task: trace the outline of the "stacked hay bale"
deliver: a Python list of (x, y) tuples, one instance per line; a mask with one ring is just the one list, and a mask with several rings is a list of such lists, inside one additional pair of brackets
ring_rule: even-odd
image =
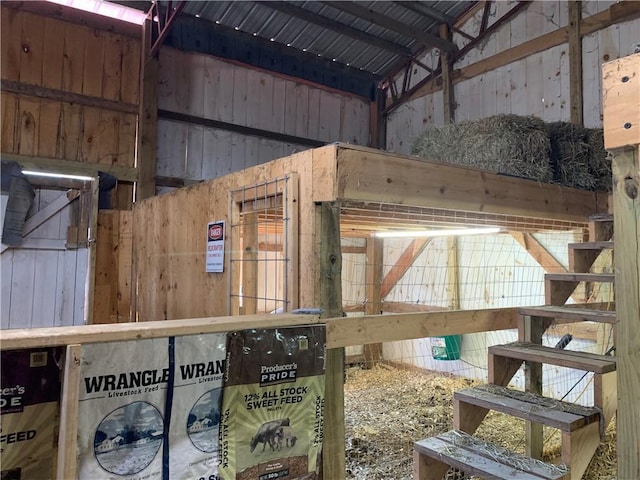
[(604, 146), (602, 129), (589, 129), (566, 122), (558, 122), (547, 124), (534, 116), (498, 115), (474, 121), (469, 121), (430, 128), (415, 139), (412, 145), (412, 154), (440, 162), (490, 170), (500, 173), (547, 183), (551, 182), (566, 186), (588, 190), (611, 190), (611, 169)]
[(551, 144), (551, 163), (554, 173), (554, 183), (586, 190), (611, 190), (611, 169), (604, 146), (604, 138), (602, 129), (587, 129), (581, 126), (566, 122), (556, 122), (548, 124), (548, 131)]
[(532, 116), (498, 115), (475, 121), (468, 121), (430, 128), (416, 138), (412, 146), (412, 154), (441, 162), (482, 169), (492, 170), (499, 173), (545, 182), (552, 182), (553, 176), (549, 160), (551, 146), (544, 121)]

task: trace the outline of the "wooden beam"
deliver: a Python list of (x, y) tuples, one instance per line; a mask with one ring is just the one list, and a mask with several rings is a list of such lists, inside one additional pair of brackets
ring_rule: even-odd
[(602, 211), (607, 201), (605, 194), (585, 191), (501, 175), (484, 171), (428, 161), (412, 157), (397, 155), (356, 146), (337, 144), (337, 166), (336, 197), (346, 202), (371, 202), (465, 211), (582, 222), (590, 215)]
[(139, 172), (139, 176), (136, 187), (135, 202), (155, 196), (156, 182), (157, 146), (157, 119), (158, 113), (157, 102), (158, 74), (159, 64), (157, 58), (148, 57), (153, 42), (152, 33), (154, 27), (152, 19), (146, 19), (142, 29), (142, 41), (140, 71), (139, 96), (140, 100), (138, 119), (138, 125), (136, 165)]
[(381, 304), (382, 311), (388, 313), (411, 313), (422, 312), (445, 311), (449, 310), (448, 308), (440, 306), (436, 306), (430, 305), (409, 303), (395, 302), (384, 302), (384, 300)]
[(405, 8), (428, 18), (435, 21), (446, 24), (453, 24), (455, 19), (449, 15), (435, 8), (429, 6), (425, 3), (412, 1), (395, 1), (394, 3), (401, 5)]
[(37, 171), (58, 173), (89, 176), (97, 176), (99, 171), (111, 174), (119, 180), (131, 182), (136, 181), (138, 177), (138, 172), (136, 168), (104, 164), (79, 162), (70, 160), (21, 155), (3, 152), (2, 155), (3, 160), (15, 161), (24, 169)]
[(315, 315), (283, 314), (262, 314), (256, 315), (200, 318), (101, 325), (88, 325), (69, 327), (54, 327), (27, 329), (1, 330), (0, 350), (7, 350), (94, 343), (123, 341), (153, 338), (163, 338), (171, 336), (190, 335), (225, 332), (253, 328), (271, 328), (320, 323), (319, 317)]
[[(612, 62), (605, 63), (603, 67), (603, 90), (603, 123), (605, 139), (605, 148), (609, 150), (630, 147), (640, 144), (640, 90), (640, 53)], [(614, 224), (617, 229), (619, 224)]]
[(44, 87), (39, 85), (28, 84), (6, 79), (0, 79), (0, 85), (2, 91), (21, 95), (62, 102), (86, 106), (107, 110), (134, 114), (138, 112), (138, 105), (114, 101), (108, 99)]
[(583, 125), (583, 85), (582, 44), (582, 38), (580, 34), (580, 24), (582, 16), (582, 2), (579, 0), (572, 0), (568, 2), (569, 21), (568, 30), (569, 52), (569, 79), (570, 101), (570, 121), (575, 124)]
[[(324, 438), (322, 459), (323, 463), (323, 478), (340, 480), (344, 480), (346, 470), (345, 447), (344, 398), (344, 385), (345, 373), (344, 366), (345, 352), (343, 348), (335, 347), (326, 350)], [(323, 202), (316, 208), (317, 228), (317, 240), (319, 244), (320, 294), (320, 305), (323, 309), (322, 318), (340, 317), (342, 313), (342, 296), (341, 273), (342, 262), (340, 247), (340, 207), (338, 202)]]
[(423, 252), (427, 245), (431, 242), (432, 238), (416, 238), (411, 242), (400, 256), (396, 262), (382, 280), (382, 284), (380, 290), (380, 298), (383, 299), (388, 295), (397, 283), (405, 274), (419, 255)]
[(327, 348), (332, 348), (363, 345), (371, 343), (406, 340), (429, 337), (473, 333), (517, 328), (519, 317), (518, 308), (452, 311), (399, 314), (336, 318), (327, 320)]
[(322, 2), (331, 7), (372, 23), (414, 39), (426, 47), (434, 47), (452, 53), (457, 51), (457, 47), (451, 42), (442, 39), (427, 33), (423, 30), (400, 21), (354, 2), (348, 1), (332, 1), (330, 2)]
[(287, 2), (279, 1), (257, 1), (256, 3), (280, 12), (295, 18), (299, 18), (309, 23), (314, 24), (333, 31), (356, 40), (369, 44), (384, 50), (395, 53), (396, 55), (408, 57), (412, 54), (411, 50), (404, 46), (384, 39), (380, 37), (349, 26), (314, 12)]
[(286, 134), (269, 130), (260, 129), (207, 118), (199, 117), (192, 115), (160, 109), (157, 116), (164, 119), (190, 124), (188, 125), (198, 125), (238, 133), (245, 135), (299, 145), (314, 147), (324, 146), (328, 142)]
[[(382, 309), (381, 302), (382, 298), (381, 293), (381, 289), (383, 270), (383, 239), (376, 237), (369, 237), (367, 240), (367, 258), (365, 274), (366, 294), (365, 314), (382, 314)], [(364, 345), (365, 367), (369, 368), (382, 361), (382, 343)]]
[[(637, 413), (637, 400), (640, 395), (640, 297), (640, 146), (633, 149), (614, 154), (613, 165), (615, 245), (615, 259), (616, 281), (615, 285), (616, 307), (618, 322), (616, 330), (616, 349), (618, 385), (617, 440), (618, 478), (639, 478), (640, 472), (640, 417)], [(607, 92), (607, 84), (605, 80), (603, 91)], [(640, 76), (640, 70), (636, 70), (635, 75)], [(640, 105), (636, 104), (633, 108), (640, 109)]]
[(510, 231), (508, 233), (516, 240), (547, 273), (565, 273), (568, 271), (532, 234), (520, 232)]
[[(442, 84), (444, 113), (444, 123), (449, 124), (454, 122), (455, 103), (454, 92), (451, 81), (451, 70), (452, 66), (451, 55), (446, 52), (442, 52), (440, 57), (441, 65)], [(441, 24), (439, 30), (441, 39), (450, 39), (450, 32), (447, 24)]]

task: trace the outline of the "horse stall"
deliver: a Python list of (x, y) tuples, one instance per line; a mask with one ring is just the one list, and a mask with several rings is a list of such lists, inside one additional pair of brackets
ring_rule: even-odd
[[(58, 349), (47, 353), (63, 371), (57, 439), (48, 454), (58, 478), (81, 478), (87, 449), (106, 455), (121, 448), (124, 442), (145, 451), (160, 442), (160, 427), (150, 409), (144, 416), (150, 426), (97, 432), (94, 438), (84, 432), (81, 423), (87, 416), (84, 395), (107, 377), (85, 373), (93, 358), (136, 365), (138, 355), (149, 350), (170, 358), (174, 340), (260, 330), (283, 332), (290, 327), (324, 325), (323, 401), (314, 405), (324, 416), (316, 442), (321, 445), (321, 456), (308, 455), (309, 478), (391, 478), (381, 465), (386, 462), (399, 478), (410, 478), (412, 445), (428, 431), (416, 426), (410, 434), (385, 431), (379, 424), (403, 423), (409, 415), (424, 419), (434, 411), (421, 409), (393, 417), (406, 397), (426, 395), (425, 402), (434, 402), (435, 391), (460, 388), (460, 383), (443, 384), (456, 376), (467, 386), (482, 378), (446, 366), (464, 364), (464, 355), (451, 363), (431, 362), (428, 339), (464, 335), (463, 349), (475, 344), (468, 354), (486, 358), (487, 346), (497, 341), (487, 336), (501, 332), (527, 331), (516, 306), (545, 302), (539, 295), (525, 301), (514, 293), (510, 303), (494, 299), (493, 292), (478, 294), (484, 302), (471, 303), (463, 286), (476, 280), (461, 273), (468, 251), (446, 239), (394, 239), (379, 234), (458, 227), (473, 230), (492, 227), (492, 235), (509, 235), (512, 248), (525, 248), (525, 255), (541, 258), (543, 235), (561, 234), (557, 250), (588, 233), (589, 217), (609, 210), (607, 194), (590, 192), (344, 144), (329, 144), (135, 203), (131, 217), (103, 224), (114, 241), (131, 238), (132, 276), (131, 287), (132, 323), (3, 332), (2, 353), (25, 349)], [(284, 437), (289, 418), (275, 420), (265, 413), (263, 427), (251, 438), (251, 453), (269, 452), (269, 445), (290, 445)], [(426, 281), (435, 293), (428, 299), (403, 294), (425, 280), (411, 279), (413, 264), (443, 274), (439, 283), (433, 279)], [(383, 378), (364, 381), (364, 396), (381, 408), (378, 416), (354, 412), (353, 390), (369, 371)], [(193, 433), (226, 423), (214, 415), (186, 421)], [(189, 344), (192, 353), (210, 351), (219, 340)], [(163, 384), (163, 368), (139, 367), (153, 373), (151, 384)], [(498, 270), (481, 255), (467, 266)], [(373, 436), (394, 436), (389, 446), (371, 444)], [(601, 292), (595, 303), (602, 308), (608, 294)], [(537, 273), (527, 281), (539, 283), (545, 276)], [(110, 419), (119, 421), (129, 413), (122, 411)], [(592, 290), (576, 294), (595, 299)], [(441, 427), (451, 426), (450, 413)], [(503, 243), (496, 243), (495, 251), (506, 248)], [(377, 462), (378, 470), (363, 463)], [(435, 268), (441, 257), (449, 261)], [(148, 463), (161, 458), (146, 456)], [(403, 379), (404, 388), (393, 380)]]

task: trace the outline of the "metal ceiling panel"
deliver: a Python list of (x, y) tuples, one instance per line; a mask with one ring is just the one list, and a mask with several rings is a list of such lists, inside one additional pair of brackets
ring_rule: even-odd
[[(361, 31), (397, 45), (396, 51), (354, 38), (344, 32), (318, 25), (289, 13), (252, 1), (210, 1), (204, 2), (188, 1), (184, 7), (183, 14), (197, 17), (250, 34), (255, 37), (332, 60), (339, 64), (360, 69), (378, 76), (384, 76), (390, 73), (392, 68), (396, 68), (401, 58), (398, 48), (406, 48), (412, 55), (426, 48), (422, 43), (408, 35), (358, 17), (341, 10), (338, 3), (313, 1), (292, 1), (285, 4), (297, 7), (335, 22)], [(437, 37), (439, 25), (444, 17), (455, 19), (476, 1), (439, 0), (414, 2), (378, 1), (352, 2), (361, 7), (372, 10), (406, 26)]]

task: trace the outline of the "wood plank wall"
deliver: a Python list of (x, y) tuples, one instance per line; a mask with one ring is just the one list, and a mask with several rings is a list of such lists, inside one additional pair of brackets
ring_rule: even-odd
[[(28, 235), (26, 241), (34, 242), (33, 246), (26, 248), (10, 248), (0, 253), (1, 316), (1, 328), (27, 328), (82, 325), (84, 321), (84, 302), (88, 255), (87, 248), (67, 249), (65, 245), (73, 205), (67, 205)], [(39, 211), (65, 193), (58, 190), (37, 189), (31, 214)], [(0, 225), (3, 220), (0, 214)], [(51, 246), (57, 244), (61, 247)]]
[[(202, 54), (186, 52), (167, 47), (161, 49), (158, 97), (159, 109), (186, 114), (201, 118), (221, 121), (243, 126), (325, 142), (340, 141), (367, 146), (369, 141), (369, 102), (363, 99), (314, 87)], [(286, 156), (310, 147), (197, 125), (178, 122), (160, 118), (158, 124), (158, 175), (196, 180), (213, 178)]]
[[(241, 187), (274, 179), (296, 171), (299, 175), (299, 239), (305, 239), (299, 242), (299, 270), (304, 272), (299, 281), (299, 306), (318, 306), (318, 291), (312, 284), (320, 276), (315, 272), (316, 264), (309, 259), (317, 258), (314, 241), (315, 223), (313, 195), (317, 186), (314, 182), (314, 157), (325, 155), (336, 155), (331, 146), (324, 149), (309, 150), (234, 174), (181, 189), (137, 203), (133, 211), (133, 239), (138, 291), (136, 301), (136, 308), (139, 321), (146, 321), (228, 315), (230, 303), (230, 268), (226, 263), (224, 273), (205, 273), (206, 231), (207, 223), (216, 220), (226, 220), (227, 235), (225, 248), (231, 249), (230, 231), (231, 227), (229, 192)], [(320, 171), (317, 177), (327, 177), (328, 173)]]
[(49, 91), (77, 94), (91, 98), (108, 100), (125, 105), (137, 105), (140, 52), (140, 40), (2, 6), (1, 14), (1, 76), (3, 81), (17, 82), (29, 94), (2, 92), (2, 119), (1, 152), (6, 153), (60, 159), (78, 162), (134, 167), (136, 114), (121, 111), (44, 98), (36, 92), (34, 87), (43, 87)]
[[(535, 115), (546, 121), (570, 121), (569, 86), (569, 48), (566, 42), (502, 66), (488, 67), (487, 71), (464, 80), (456, 79), (454, 85), (455, 121), (471, 120), (504, 113)], [(602, 126), (601, 97), (601, 66), (603, 62), (631, 54), (640, 28), (640, 18), (610, 26), (585, 36), (582, 40), (584, 125), (595, 129)], [(552, 33), (568, 25), (568, 7), (566, 1), (530, 2), (527, 9), (502, 26), (483, 43), (455, 63), (454, 70), (465, 72), (465, 68), (483, 61), (489, 61), (495, 55)], [(444, 124), (442, 91), (437, 91), (408, 102), (390, 114), (387, 125), (387, 148), (398, 153), (409, 153), (412, 140), (428, 126)], [(615, 2), (583, 1), (583, 18), (587, 18), (607, 9)], [(513, 6), (508, 2), (494, 2), (490, 24)], [(474, 16), (461, 29), (470, 33), (476, 31), (482, 16), (482, 9)], [(424, 60), (429, 65), (433, 65), (438, 59), (430, 53)], [(413, 85), (424, 77), (424, 73), (419, 71), (412, 78)], [(460, 34), (454, 34), (454, 41), (460, 41)]]
[(103, 210), (99, 212), (96, 248), (95, 284), (93, 312), (93, 323), (118, 323), (131, 321), (131, 289), (133, 225), (131, 211)]

